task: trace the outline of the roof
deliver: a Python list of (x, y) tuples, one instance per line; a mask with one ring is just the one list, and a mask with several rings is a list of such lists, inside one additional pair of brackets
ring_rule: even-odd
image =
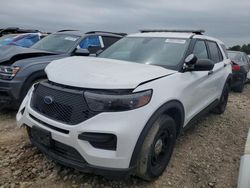
[(57, 34), (65, 34), (74, 35), (81, 36), (85, 36), (85, 32), (77, 30), (61, 30), (57, 32), (54, 33)]
[(204, 35), (195, 35), (193, 38), (201, 39), (214, 41), (220, 44), (224, 44), (225, 43), (220, 40), (219, 39)]
[(7, 27), (9, 28), (0, 29), (0, 36), (2, 36), (8, 34), (15, 34), (30, 33), (37, 33), (46, 34), (50, 34), (46, 32), (42, 32), (38, 30), (34, 29), (23, 29), (16, 27)]
[(116, 33), (105, 31), (93, 31), (85, 32), (77, 30), (62, 30), (55, 33), (58, 34), (65, 34), (74, 35), (81, 36), (90, 35), (94, 35), (98, 34), (104, 36), (113, 36), (120, 37), (124, 36), (125, 33)]
[(142, 33), (155, 32), (171, 32), (186, 33), (191, 33), (201, 35), (206, 32), (205, 31), (205, 30), (200, 29), (198, 30), (191, 30), (175, 29), (144, 29), (139, 31)]
[(187, 39), (194, 35), (193, 33), (176, 32), (147, 32), (145, 33), (137, 33), (128, 35), (128, 37), (157, 37), (161, 38), (159, 37), (170, 38), (182, 38)]
[(146, 32), (131, 34), (127, 36), (130, 37), (151, 37), (168, 38), (177, 38), (188, 39), (192, 37), (194, 38), (201, 39), (209, 40), (218, 42), (220, 44), (224, 44), (223, 42), (215, 38), (204, 35), (192, 33), (193, 32), (162, 32), (164, 31), (157, 32), (153, 31), (155, 32)]

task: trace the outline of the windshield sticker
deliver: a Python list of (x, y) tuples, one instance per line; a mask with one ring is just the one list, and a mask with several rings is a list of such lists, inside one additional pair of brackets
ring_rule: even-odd
[(166, 39), (166, 41), (164, 42), (171, 43), (184, 44), (185, 44), (186, 40), (178, 39)]
[(65, 37), (64, 39), (66, 40), (75, 41), (79, 38), (71, 37)]

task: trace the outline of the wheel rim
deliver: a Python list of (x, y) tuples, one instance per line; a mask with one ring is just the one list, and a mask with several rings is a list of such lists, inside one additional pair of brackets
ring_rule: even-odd
[(162, 130), (160, 130), (157, 134), (155, 138), (155, 141), (153, 147), (151, 158), (151, 166), (153, 169), (157, 169), (162, 167), (166, 162), (167, 156), (171, 154), (172, 153), (171, 142), (173, 139), (173, 135), (166, 129)]

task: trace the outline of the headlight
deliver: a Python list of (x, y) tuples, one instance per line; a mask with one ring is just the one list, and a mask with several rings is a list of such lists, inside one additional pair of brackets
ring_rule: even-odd
[(0, 79), (9, 80), (13, 79), (17, 73), (20, 69), (19, 67), (5, 66), (0, 66)]
[(152, 94), (152, 90), (147, 90), (140, 92), (134, 93), (123, 95), (125, 94), (105, 94), (87, 91), (84, 93), (85, 97), (86, 100), (89, 107), (92, 111), (123, 111), (135, 109), (144, 106), (150, 102)]

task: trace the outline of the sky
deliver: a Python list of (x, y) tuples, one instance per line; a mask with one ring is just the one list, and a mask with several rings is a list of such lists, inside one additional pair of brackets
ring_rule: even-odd
[(63, 29), (76, 29), (84, 31), (99, 30), (134, 33), (141, 29), (202, 29), (206, 30), (206, 34), (221, 39), (228, 47), (238, 44), (250, 43), (250, 0), (240, 0), (236, 1), (230, 0), (208, 0), (206, 1), (198, 0), (110, 0), (42, 0), (38, 1), (34, 0), (1, 0), (0, 15), (0, 27), (16, 27), (38, 29), (43, 31), (54, 32)]

